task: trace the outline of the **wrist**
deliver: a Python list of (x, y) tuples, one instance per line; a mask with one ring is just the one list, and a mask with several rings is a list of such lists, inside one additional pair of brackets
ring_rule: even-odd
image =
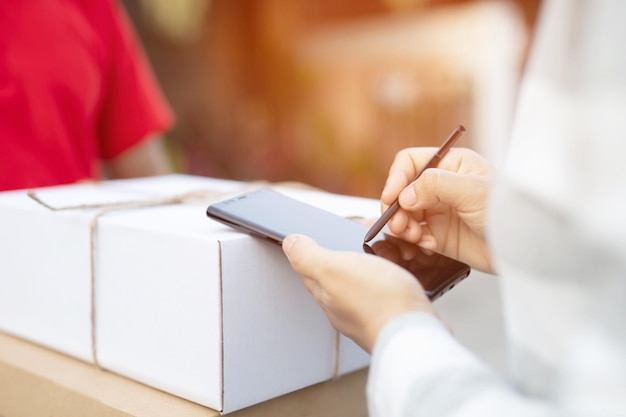
[(417, 308), (398, 311), (388, 313), (374, 321), (370, 322), (366, 334), (368, 335), (367, 339), (362, 347), (369, 353), (373, 353), (376, 345), (381, 338), (381, 335), (386, 332), (388, 328), (392, 329), (410, 319), (416, 317), (425, 317), (422, 320), (429, 322), (437, 321), (443, 327), (450, 331), (448, 325), (441, 318), (433, 308), (429, 305), (430, 308)]

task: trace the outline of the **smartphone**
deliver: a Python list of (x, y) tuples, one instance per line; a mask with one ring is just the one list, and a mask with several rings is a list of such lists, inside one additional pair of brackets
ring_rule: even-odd
[(432, 301), (437, 299), (470, 274), (470, 266), (435, 252), (424, 250), (416, 245), (382, 233), (367, 244), (364, 243), (364, 237), (369, 228), (365, 225), (295, 199), (269, 188), (260, 188), (211, 205), (207, 209), (207, 214), (210, 218), (236, 229), (280, 245), (286, 236), (293, 233), (299, 233), (311, 237), (321, 246), (332, 250), (349, 251), (370, 254), (383, 257), (398, 264), (413, 274), (419, 281)]

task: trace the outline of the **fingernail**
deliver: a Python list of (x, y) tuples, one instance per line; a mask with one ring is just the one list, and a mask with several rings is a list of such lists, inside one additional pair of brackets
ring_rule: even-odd
[(288, 235), (283, 241), (282, 247), (284, 252), (288, 257), (289, 255), (291, 250), (296, 241), (297, 241), (298, 237), (297, 235)]
[(412, 187), (410, 187), (405, 189), (400, 193), (399, 199), (403, 205), (408, 206), (412, 206), (416, 204), (417, 202), (417, 197)]

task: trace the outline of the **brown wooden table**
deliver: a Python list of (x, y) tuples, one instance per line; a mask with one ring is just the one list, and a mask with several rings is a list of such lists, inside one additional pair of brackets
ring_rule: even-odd
[[(0, 416), (7, 417), (88, 417), (205, 417), (220, 416), (219, 412), (177, 397), (109, 372), (100, 370), (86, 363), (48, 349), (5, 334), (0, 333)], [(338, 417), (367, 416), (365, 393), (367, 369), (344, 376), (337, 380), (324, 382), (242, 410), (229, 414), (234, 417), (283, 416), (315, 416)]]

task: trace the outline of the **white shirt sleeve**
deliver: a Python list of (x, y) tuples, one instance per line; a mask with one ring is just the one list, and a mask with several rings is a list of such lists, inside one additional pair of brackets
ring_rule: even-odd
[(410, 313), (396, 318), (385, 326), (374, 348), (367, 389), (370, 417), (441, 416), (523, 416), (528, 417), (553, 415), (548, 406), (542, 402), (525, 398), (484, 365), (470, 352), (459, 344), (438, 319), (425, 313)]

